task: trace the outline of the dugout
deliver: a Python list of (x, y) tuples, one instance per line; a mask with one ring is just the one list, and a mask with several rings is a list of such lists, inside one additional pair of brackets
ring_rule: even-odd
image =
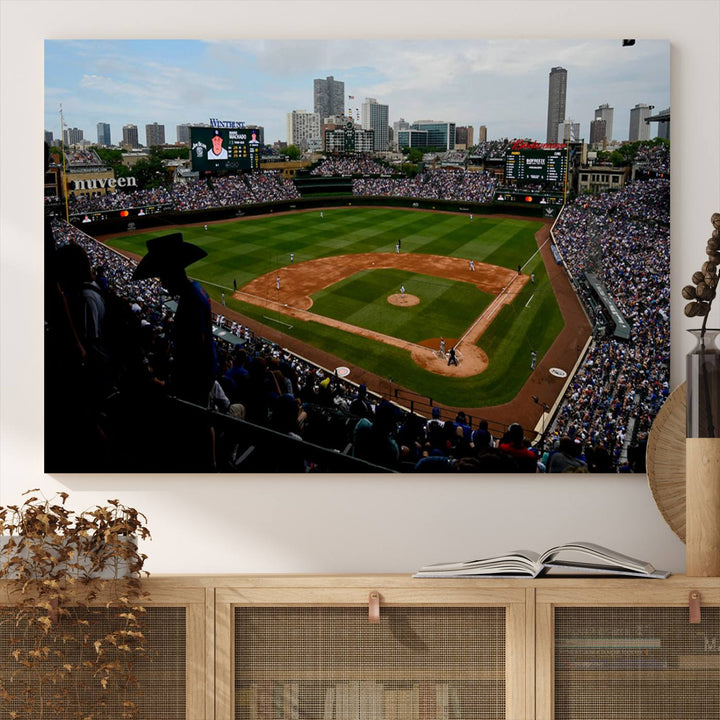
[(585, 275), (585, 280), (602, 305), (604, 309), (614, 324), (613, 335), (619, 339), (628, 340), (630, 336), (631, 327), (620, 311), (616, 304), (609, 294), (605, 285), (594, 273), (588, 271)]

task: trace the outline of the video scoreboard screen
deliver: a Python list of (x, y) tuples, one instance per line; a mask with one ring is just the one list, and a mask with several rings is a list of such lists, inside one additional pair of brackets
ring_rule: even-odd
[(200, 172), (230, 170), (258, 170), (260, 166), (260, 145), (256, 130), (241, 128), (190, 127), (191, 153), (191, 170)]
[(566, 149), (518, 149), (509, 151), (506, 156), (505, 169), (505, 180), (520, 183), (528, 182), (533, 183), (546, 183), (552, 185), (560, 185), (564, 183), (566, 170)]

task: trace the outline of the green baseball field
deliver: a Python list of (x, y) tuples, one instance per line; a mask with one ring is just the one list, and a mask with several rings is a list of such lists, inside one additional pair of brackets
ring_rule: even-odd
[[(188, 268), (188, 274), (200, 282), (216, 302), (225, 298), (228, 318), (234, 310), (260, 325), (281, 332), (291, 349), (294, 338), (335, 356), (348, 365), (358, 367), (443, 404), (458, 407), (486, 407), (511, 401), (531, 373), (531, 352), (535, 352), (538, 363), (563, 327), (563, 320), (534, 237), (544, 225), (538, 221), (488, 216), (483, 217), (396, 209), (344, 207), (264, 216), (180, 228), (185, 240), (206, 249), (208, 256)], [(146, 240), (173, 231), (164, 229), (105, 240), (113, 247), (141, 255), (146, 253)], [(459, 364), (450, 368), (438, 352), (440, 336), (446, 339), (447, 350), (457, 343)], [(259, 336), (264, 331), (248, 322)]]

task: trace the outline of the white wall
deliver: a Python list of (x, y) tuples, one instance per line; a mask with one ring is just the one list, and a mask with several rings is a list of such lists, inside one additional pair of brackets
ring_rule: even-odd
[[(25, 489), (40, 487), (46, 495), (65, 488), (76, 510), (116, 497), (146, 513), (154, 539), (146, 548), (150, 572), (409, 572), (428, 562), (472, 557), (520, 547), (541, 548), (567, 540), (590, 539), (653, 561), (657, 565), (680, 573), (684, 567), (684, 546), (668, 528), (655, 505), (644, 476), (389, 477), (160, 476), (48, 477), (42, 472), (42, 341), (40, 172), (42, 157), (39, 141), (25, 147), (17, 141), (26, 131), (31, 138), (42, 137), (42, 42), (43, 38), (98, 37), (218, 37), (207, 1), (199, 15), (193, 2), (108, 2), (108, 13), (97, 13), (97, 3), (2, 2), (2, 12), (0, 213), (2, 253), (1, 281), (0, 504), (15, 503)], [(278, 36), (395, 37), (429, 33), (428, 17), (448, 17), (450, 26), (434, 30), (434, 37), (601, 37), (670, 39), (672, 46), (672, 368), (673, 387), (683, 380), (683, 355), (689, 348), (679, 288), (686, 284), (702, 257), (703, 240), (710, 234), (709, 216), (720, 209), (720, 4), (717, 0), (674, 2), (631, 0), (596, 2), (453, 2), (426, 2), (363, 2), (360, 14), (349, 1), (347, 19), (340, 24), (331, 2), (221, 2), (222, 13), (244, 13), (250, 6)], [(225, 22), (222, 33), (232, 37), (231, 24)]]

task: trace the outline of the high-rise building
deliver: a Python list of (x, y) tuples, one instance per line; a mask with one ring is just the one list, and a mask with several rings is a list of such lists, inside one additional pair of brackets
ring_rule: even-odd
[(447, 151), (455, 149), (455, 123), (445, 122), (447, 121), (422, 120), (414, 123), (411, 128), (419, 130), (424, 130), (428, 132), (428, 147), (435, 148), (442, 148)]
[(344, 82), (334, 80), (333, 76), (329, 76), (325, 79), (314, 79), (314, 112), (320, 115), (321, 122), (327, 117), (344, 114)]
[(132, 124), (129, 124), (122, 127), (123, 143), (122, 141), (123, 146), (130, 148), (139, 148), (139, 143), (138, 130), (136, 125)]
[(580, 124), (576, 123), (571, 120), (566, 120), (558, 125), (556, 142), (561, 143), (575, 142), (580, 140)]
[(374, 150), (379, 151), (386, 151), (388, 147), (389, 109), (388, 105), (381, 104), (374, 98), (366, 98), (362, 105), (362, 128), (368, 130), (374, 130)]
[(561, 67), (553, 67), (550, 72), (549, 77), (548, 105), (547, 116), (547, 132), (546, 143), (558, 143), (558, 138), (557, 134), (559, 126), (564, 122), (566, 109), (567, 70)]
[(613, 133), (613, 124), (614, 108), (610, 107), (608, 103), (603, 103), (595, 111), (594, 115), (595, 119), (600, 119), (604, 120), (606, 125), (605, 130), (605, 137), (609, 143), (612, 141)]
[(487, 142), (487, 128), (485, 125), (481, 125), (479, 129), (479, 133), (478, 142), (481, 143)]
[(474, 134), (474, 130), (472, 126), (457, 126), (455, 133), (455, 142), (457, 146), (462, 146), (466, 148), (473, 146)]
[(154, 121), (154, 123), (145, 125), (146, 133), (146, 147), (160, 146), (165, 144), (165, 126)]
[(645, 122), (646, 118), (651, 116), (653, 106), (645, 104), (638, 104), (630, 111), (629, 134), (628, 138), (630, 142), (650, 140), (650, 124)]
[(321, 125), (321, 119), (319, 113), (310, 113), (304, 110), (295, 110), (287, 114), (287, 142), (291, 145), (295, 145), (302, 150), (318, 150), (322, 148)]
[(68, 146), (74, 145), (82, 141), (83, 137), (83, 130), (76, 128), (65, 128), (63, 136), (65, 145)]
[(412, 148), (429, 146), (427, 130), (419, 130), (410, 128), (398, 131), (398, 147), (401, 149), (408, 147)]
[(603, 144), (607, 137), (606, 126), (606, 121), (600, 117), (596, 117), (590, 124), (590, 129), (589, 144), (592, 146), (599, 146)]
[(400, 118), (400, 120), (393, 123), (393, 148), (398, 150), (402, 149), (399, 142), (399, 134), (400, 132), (409, 130), (411, 128), (411, 124), (403, 119), (405, 118)]
[(44, 139), (47, 144), (51, 146), (53, 143), (54, 138), (53, 133), (54, 132), (45, 130), (44, 133)]
[(97, 125), (97, 144), (101, 146), (107, 147), (111, 146), (111, 136), (110, 127), (109, 123), (98, 122)]
[(185, 123), (176, 126), (176, 143), (190, 144), (190, 124)]

